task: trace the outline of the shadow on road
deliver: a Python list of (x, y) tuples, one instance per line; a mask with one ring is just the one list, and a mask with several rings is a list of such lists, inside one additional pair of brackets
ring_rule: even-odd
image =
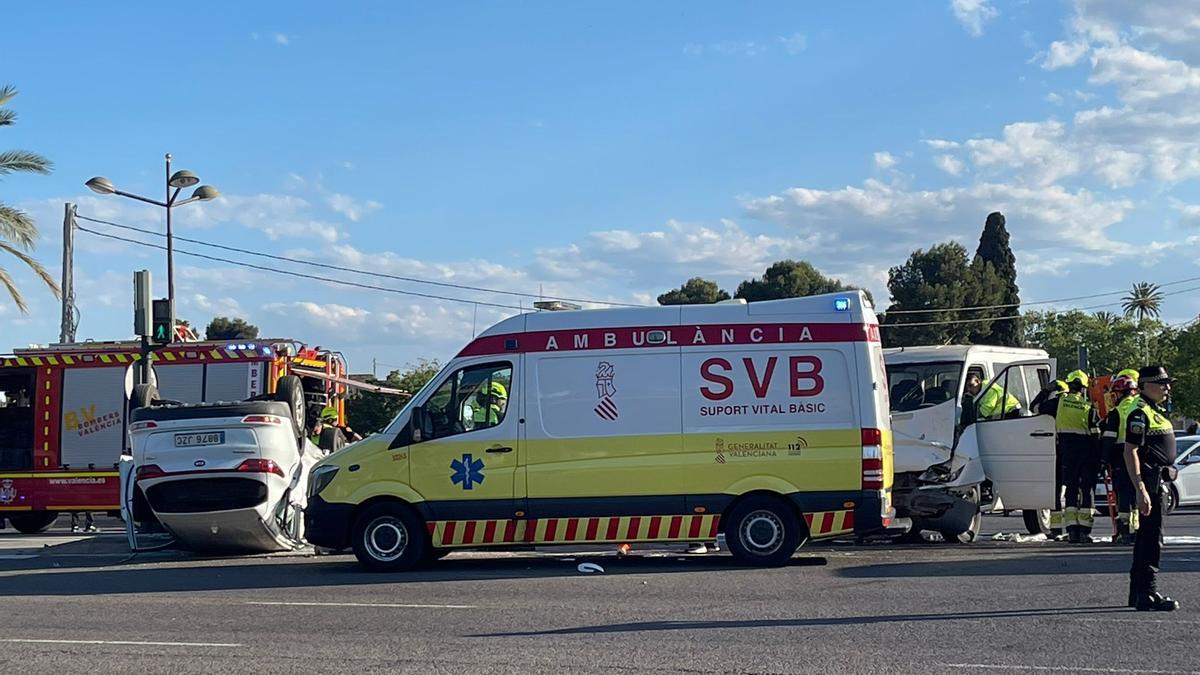
[[(158, 567), (130, 566), (118, 569), (90, 570), (82, 569), (52, 573), (41, 572), (0, 577), (0, 596), (66, 596), (108, 594), (151, 593), (347, 586), (381, 584), (400, 584), (457, 581), (581, 576), (576, 566), (583, 561), (602, 565), (607, 575), (692, 573), (714, 571), (742, 571), (750, 573), (755, 569), (736, 565), (729, 556), (679, 556), (615, 558), (611, 556), (576, 556), (566, 560), (556, 557), (445, 559), (426, 568), (406, 573), (384, 574), (364, 572), (353, 559), (343, 556), (306, 561), (299, 564), (271, 564), (272, 558), (258, 559), (257, 564), (214, 564), (219, 560), (193, 560), (193, 564)], [(827, 560), (819, 557), (796, 557), (787, 567), (824, 566)]]
[(599, 625), (538, 631), (489, 633), (472, 635), (466, 637), (520, 637), (584, 634), (622, 633), (686, 630), (794, 627), (816, 627), (940, 621), (1017, 619), (1044, 616), (1054, 617), (1113, 613), (1130, 611), (1126, 606), (1100, 606), (1080, 608), (1045, 608), (930, 614), (909, 614), (839, 617), (746, 620), (682, 621), (654, 621)]
[[(985, 556), (969, 559), (931, 560), (868, 565), (839, 568), (835, 573), (843, 578), (862, 579), (887, 578), (922, 578), (936, 576), (993, 577), (1017, 575), (1063, 575), (1128, 574), (1132, 558), (1132, 548), (1076, 548), (1064, 547), (1059, 555), (1048, 556), (1044, 554), (1024, 556), (1013, 555)], [(1168, 545), (1163, 552), (1163, 569), (1167, 574), (1181, 572), (1200, 572), (1200, 545)]]

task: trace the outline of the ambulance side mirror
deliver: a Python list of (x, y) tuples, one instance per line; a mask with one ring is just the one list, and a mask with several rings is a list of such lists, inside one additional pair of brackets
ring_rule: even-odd
[(411, 411), (409, 423), (413, 443), (418, 443), (423, 441), (425, 436), (425, 428), (427, 419), (428, 419), (422, 406), (414, 406)]

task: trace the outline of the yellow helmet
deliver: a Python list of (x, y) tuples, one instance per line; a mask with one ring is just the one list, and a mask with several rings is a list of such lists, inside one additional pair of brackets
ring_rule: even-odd
[(480, 397), (491, 395), (499, 399), (507, 399), (507, 392), (505, 387), (500, 383), (493, 380), (487, 388), (481, 387), (476, 394)]
[(1125, 377), (1131, 378), (1135, 386), (1138, 382), (1139, 378), (1139, 373), (1137, 369), (1128, 368), (1120, 371), (1116, 374), (1116, 378)]
[(1065, 382), (1069, 385), (1072, 383), (1078, 383), (1081, 387), (1086, 388), (1089, 386), (1089, 378), (1087, 374), (1081, 370), (1075, 370), (1066, 375)]

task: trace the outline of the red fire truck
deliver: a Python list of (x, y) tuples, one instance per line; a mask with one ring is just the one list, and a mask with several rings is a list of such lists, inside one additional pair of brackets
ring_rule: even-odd
[[(61, 512), (91, 511), (120, 512), (118, 464), (123, 453), (128, 453), (127, 412), (141, 357), (140, 342), (126, 341), (78, 343), (15, 351), (12, 356), (0, 356), (0, 516), (23, 534), (47, 531)], [(345, 420), (346, 364), (341, 354), (286, 339), (209, 341), (173, 344), (155, 349), (151, 357), (151, 382), (156, 384), (161, 398), (188, 403), (241, 400), (274, 392), (276, 380), (288, 373), (301, 376), (309, 406), (334, 406), (343, 425)]]

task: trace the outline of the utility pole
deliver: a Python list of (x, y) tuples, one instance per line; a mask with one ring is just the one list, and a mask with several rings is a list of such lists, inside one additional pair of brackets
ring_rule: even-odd
[(75, 313), (75, 301), (73, 283), (73, 258), (76, 208), (74, 204), (64, 203), (63, 255), (61, 285), (61, 305), (62, 309), (60, 339), (60, 343), (72, 343), (76, 341), (76, 335), (77, 323)]
[(372, 362), (372, 377), (377, 380), (377, 359), (373, 357)]

